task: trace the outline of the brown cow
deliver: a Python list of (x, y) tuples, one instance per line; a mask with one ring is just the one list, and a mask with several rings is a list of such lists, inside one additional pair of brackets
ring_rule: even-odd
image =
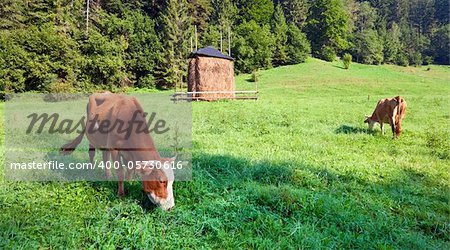
[(364, 123), (368, 123), (369, 130), (373, 130), (375, 123), (380, 123), (381, 130), (384, 135), (384, 128), (383, 123), (389, 123), (392, 129), (393, 137), (398, 137), (401, 133), (401, 123), (405, 115), (406, 109), (406, 101), (402, 97), (398, 96), (397, 97), (384, 99), (379, 100), (375, 109), (371, 116), (366, 116)]
[[(148, 125), (145, 119), (144, 111), (138, 101), (133, 97), (106, 92), (91, 95), (87, 107), (87, 117), (84, 132), (71, 142), (61, 147), (61, 153), (66, 155), (71, 154), (80, 143), (85, 135), (88, 139), (90, 144), (89, 156), (92, 163), (95, 155), (95, 149), (101, 149), (103, 152), (103, 161), (107, 162), (111, 156), (113, 161), (127, 166), (128, 171), (128, 179), (131, 179), (134, 169), (130, 170), (128, 166), (135, 166), (144, 161), (160, 161), (163, 165), (168, 162), (171, 165), (174, 160), (173, 158), (162, 158), (159, 154), (149, 133), (139, 132), (143, 129), (148, 132)], [(171, 209), (174, 205), (173, 189), (172, 189), (174, 178), (173, 168), (167, 168), (169, 169), (143, 168), (143, 163), (139, 169), (142, 180), (143, 189), (151, 201), (165, 210)], [(120, 166), (117, 170), (118, 180), (118, 196), (124, 196), (124, 174), (123, 170)], [(105, 171), (108, 178), (112, 175), (109, 169)], [(127, 135), (127, 131), (131, 131)]]

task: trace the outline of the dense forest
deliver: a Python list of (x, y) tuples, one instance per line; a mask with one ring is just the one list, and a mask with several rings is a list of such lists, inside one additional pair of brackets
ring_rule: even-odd
[(235, 68), (238, 73), (303, 62), (308, 55), (330, 61), (347, 53), (352, 55), (354, 61), (369, 64), (380, 64), (385, 63), (403, 65), (449, 64), (450, 45), (449, 0), (370, 0), (366, 1), (350, 0), (245, 0), (0, 0), (0, 84), (2, 93), (30, 91), (55, 92), (89, 92), (98, 89), (115, 89), (127, 86), (146, 88), (170, 88), (185, 80), (187, 59), (193, 49), (211, 45), (227, 53), (229, 47), (235, 60)]

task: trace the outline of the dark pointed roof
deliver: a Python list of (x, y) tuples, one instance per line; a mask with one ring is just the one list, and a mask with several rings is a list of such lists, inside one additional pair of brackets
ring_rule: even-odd
[(194, 57), (196, 55), (211, 57), (227, 59), (228, 60), (234, 61), (235, 60), (231, 57), (227, 55), (222, 54), (219, 50), (215, 49), (213, 46), (210, 46), (203, 48), (193, 52), (192, 53), (190, 57)]

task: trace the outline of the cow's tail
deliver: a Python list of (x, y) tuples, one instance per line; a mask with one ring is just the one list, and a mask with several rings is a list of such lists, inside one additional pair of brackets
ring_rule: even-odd
[(401, 113), (401, 104), (402, 100), (401, 96), (399, 96), (395, 97), (395, 98), (397, 102), (397, 115), (399, 116)]
[(70, 155), (76, 148), (81, 142), (83, 138), (85, 133), (84, 132), (84, 131), (78, 135), (74, 140), (64, 145), (60, 148), (60, 153), (63, 155)]

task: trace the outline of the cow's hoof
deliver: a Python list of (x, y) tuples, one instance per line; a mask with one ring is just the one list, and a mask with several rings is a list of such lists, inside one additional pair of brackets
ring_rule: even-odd
[(125, 196), (125, 192), (118, 192), (117, 194), (119, 198), (124, 198)]

